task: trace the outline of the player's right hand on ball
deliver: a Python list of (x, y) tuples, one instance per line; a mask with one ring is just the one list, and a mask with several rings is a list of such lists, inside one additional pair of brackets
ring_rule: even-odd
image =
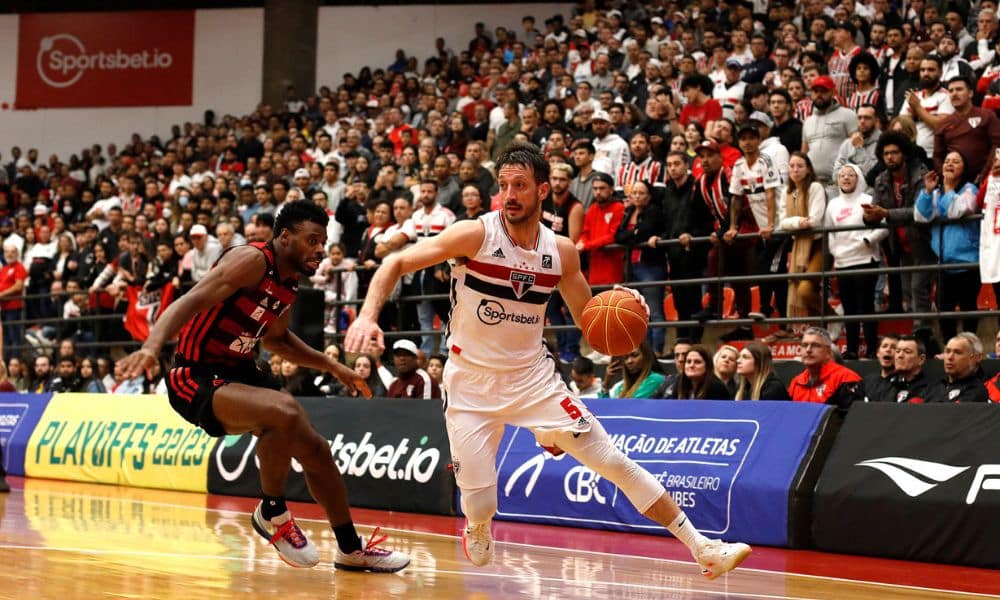
[(638, 290), (617, 284), (612, 288), (615, 290), (627, 293), (633, 296), (642, 306), (645, 310), (647, 319), (650, 317), (650, 309), (645, 299)]
[(383, 332), (375, 320), (359, 315), (349, 327), (345, 339), (344, 345), (347, 352), (360, 353), (380, 354), (385, 347)]

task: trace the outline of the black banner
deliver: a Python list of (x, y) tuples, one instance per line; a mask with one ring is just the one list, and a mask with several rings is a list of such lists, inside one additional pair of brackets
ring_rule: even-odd
[(1000, 568), (1000, 413), (995, 406), (978, 404), (909, 405), (853, 404), (818, 482), (814, 502), (813, 534), (817, 548), (828, 551)]
[[(440, 402), (415, 400), (370, 400), (347, 398), (299, 398), (316, 429), (330, 441), (332, 454), (347, 484), (350, 502), (353, 506), (435, 514), (454, 515), (455, 481), (449, 469), (450, 451)], [(212, 493), (256, 497), (261, 495), (255, 452), (256, 438), (249, 434), (221, 438), (215, 448), (208, 475), (208, 491)], [(287, 486), (287, 497), (292, 500), (312, 501), (299, 465), (295, 461)]]

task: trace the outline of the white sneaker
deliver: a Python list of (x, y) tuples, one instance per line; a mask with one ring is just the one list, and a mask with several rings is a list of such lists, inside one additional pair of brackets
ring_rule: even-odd
[(491, 532), (491, 523), (473, 525), (468, 523), (463, 531), (462, 538), (463, 549), (467, 558), (476, 566), (484, 566), (490, 563), (493, 558), (493, 540)]
[(734, 569), (748, 557), (752, 551), (751, 547), (743, 543), (727, 543), (720, 540), (710, 540), (696, 550), (693, 555), (702, 570), (702, 574), (710, 580), (714, 579)]
[[(410, 559), (408, 555), (397, 551), (391, 551), (378, 547), (380, 543), (386, 540), (388, 536), (378, 536), (380, 528), (376, 527), (368, 541), (362, 548), (346, 555), (338, 548), (335, 561), (335, 568), (346, 570), (390, 573), (399, 571), (409, 565)], [(365, 543), (362, 536), (361, 541)]]
[(318, 564), (319, 560), (317, 548), (304, 534), (295, 522), (290, 513), (287, 511), (269, 521), (263, 518), (261, 511), (262, 502), (256, 508), (252, 516), (252, 524), (255, 530), (270, 543), (274, 546), (282, 560), (291, 566), (301, 568), (310, 568)]

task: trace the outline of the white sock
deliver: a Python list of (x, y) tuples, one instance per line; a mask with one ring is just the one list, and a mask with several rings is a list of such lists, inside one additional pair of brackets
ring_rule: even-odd
[(682, 510), (674, 521), (667, 526), (668, 530), (690, 550), (693, 552), (709, 540), (697, 531), (691, 522)]

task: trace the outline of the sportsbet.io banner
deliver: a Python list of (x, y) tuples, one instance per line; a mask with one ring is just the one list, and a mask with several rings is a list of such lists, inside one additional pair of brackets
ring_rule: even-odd
[[(804, 460), (812, 450), (817, 430), (829, 415), (830, 408), (823, 405), (782, 402), (685, 401), (594, 399), (585, 402), (610, 434), (615, 446), (652, 473), (706, 536), (777, 546), (788, 545), (790, 523), (801, 517), (790, 513), (789, 498)], [(538, 446), (530, 430), (508, 427), (498, 452), (499, 519), (648, 533), (666, 533), (663, 528), (642, 516), (615, 486), (565, 454), (556, 458)]]
[[(328, 439), (333, 457), (345, 480), (352, 506), (437, 514), (454, 514), (455, 482), (449, 469), (450, 453), (440, 401), (371, 400), (344, 398), (299, 398), (317, 431)], [(208, 490), (213, 493), (257, 497), (261, 494), (255, 435), (246, 435), (224, 437), (214, 449), (208, 474)], [(294, 460), (286, 491), (289, 499), (312, 502), (299, 462)]]

